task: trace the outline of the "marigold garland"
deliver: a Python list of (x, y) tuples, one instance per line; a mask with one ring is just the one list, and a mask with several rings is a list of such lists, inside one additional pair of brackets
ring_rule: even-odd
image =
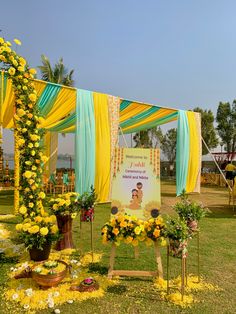
[[(15, 98), (15, 107), (14, 120), (16, 145), (18, 148), (20, 164), (19, 175), (19, 181), (16, 173), (16, 187), (20, 192), (19, 204), (20, 202), (19, 212), (24, 219), (32, 219), (31, 225), (35, 224), (35, 217), (42, 216), (46, 216), (42, 202), (46, 195), (42, 190), (42, 168), (47, 159), (43, 154), (41, 142), (44, 131), (40, 128), (43, 118), (39, 117), (39, 112), (36, 104), (37, 98), (37, 94), (32, 80), (36, 74), (36, 70), (29, 67), (25, 59), (14, 51), (11, 47), (11, 43), (0, 37), (0, 63), (2, 63), (2, 68), (12, 81)], [(45, 230), (39, 229), (34, 227), (35, 234), (43, 238), (47, 235)], [(16, 45), (22, 45), (18, 39), (14, 39)], [(46, 237), (41, 242), (47, 242)], [(47, 231), (50, 233), (50, 229)]]

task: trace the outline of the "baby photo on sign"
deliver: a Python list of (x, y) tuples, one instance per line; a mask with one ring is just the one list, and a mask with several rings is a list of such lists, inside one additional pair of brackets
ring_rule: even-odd
[(112, 208), (111, 213), (114, 215), (120, 212), (135, 216), (141, 219), (147, 219), (151, 217), (152, 210), (160, 211), (160, 173), (159, 175), (160, 168), (159, 149), (141, 149), (137, 148), (133, 149), (129, 148), (117, 148), (115, 154), (113, 169), (112, 192)]

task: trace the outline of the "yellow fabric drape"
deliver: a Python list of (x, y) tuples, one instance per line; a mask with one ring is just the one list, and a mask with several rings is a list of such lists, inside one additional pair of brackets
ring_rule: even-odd
[(201, 148), (200, 127), (199, 120), (197, 117), (199, 114), (192, 112), (187, 112), (187, 115), (189, 127), (190, 139), (189, 154), (188, 173), (186, 185), (186, 191), (187, 193), (194, 192), (200, 192), (200, 171), (201, 165), (200, 161), (199, 156), (201, 156)]
[(44, 153), (49, 159), (44, 165), (44, 174), (45, 174), (48, 179), (50, 175), (56, 171), (57, 158), (58, 144), (58, 133), (52, 132), (46, 132), (45, 136), (44, 137)]
[[(141, 121), (133, 125), (126, 127), (123, 128), (123, 131), (126, 132), (129, 130), (132, 130), (134, 128), (140, 127), (144, 125), (166, 116), (169, 114), (173, 113), (177, 110), (167, 109), (161, 109), (156, 112), (152, 114), (152, 115)], [(173, 119), (174, 120), (178, 118)]]
[(45, 119), (44, 123), (42, 125), (43, 128), (52, 128), (52, 127), (57, 125), (61, 120), (73, 111), (75, 111), (76, 101), (76, 90), (63, 88), (60, 91), (53, 107), (46, 118)]
[(12, 82), (9, 78), (7, 81), (7, 84), (5, 98), (2, 105), (2, 114), (3, 124), (3, 128), (13, 128), (14, 126), (13, 120), (14, 110), (14, 102), (15, 98), (12, 86)]
[(144, 111), (147, 110), (151, 108), (151, 106), (147, 105), (140, 104), (136, 103), (132, 103), (120, 113), (120, 123), (121, 123), (130, 118), (142, 112), (146, 112)]
[(109, 196), (110, 180), (111, 146), (110, 137), (110, 126), (108, 106), (108, 99), (106, 94), (93, 93), (94, 103), (94, 112), (95, 122), (96, 150), (95, 173), (95, 183), (94, 185), (96, 190), (99, 195), (99, 201), (104, 202), (108, 201)]

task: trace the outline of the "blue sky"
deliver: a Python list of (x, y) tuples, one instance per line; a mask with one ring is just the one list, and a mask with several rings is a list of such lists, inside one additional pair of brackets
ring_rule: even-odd
[[(232, 101), (236, 96), (236, 21), (235, 17), (236, 7), (236, 2), (232, 0), (194, 0), (119, 0), (72, 0), (64, 1), (60, 0), (22, 1), (12, 0), (2, 2), (0, 8), (1, 12), (0, 27), (2, 36), (9, 40), (19, 38), (22, 42), (22, 46), (18, 48), (18, 52), (26, 58), (32, 67), (40, 64), (40, 55), (45, 53), (53, 63), (63, 56), (65, 65), (70, 69), (75, 69), (76, 87), (108, 93), (126, 98), (157, 104), (162, 106), (186, 109), (191, 109), (198, 106), (216, 111), (219, 101)], [(72, 137), (68, 136), (66, 140), (61, 140), (60, 151), (65, 153), (72, 150), (73, 144)], [(5, 138), (5, 151), (10, 151), (12, 147), (8, 133)]]

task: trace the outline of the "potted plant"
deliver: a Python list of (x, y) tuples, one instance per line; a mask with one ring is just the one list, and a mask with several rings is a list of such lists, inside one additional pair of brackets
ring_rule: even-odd
[(202, 204), (189, 200), (187, 195), (184, 190), (181, 195), (181, 199), (180, 202), (176, 203), (174, 206), (174, 208), (177, 213), (182, 220), (185, 220), (189, 229), (189, 233), (191, 234), (198, 230), (198, 224), (201, 218), (205, 216), (205, 210)]
[(169, 217), (167, 221), (166, 222), (165, 237), (167, 237), (169, 241), (170, 254), (174, 257), (179, 257), (183, 256), (186, 257), (187, 251), (187, 240), (189, 236), (188, 227), (185, 221), (179, 218), (180, 217), (174, 218)]
[(26, 248), (29, 252), (31, 259), (35, 261), (40, 261), (48, 259), (50, 253), (51, 247), (52, 242), (57, 240), (59, 236), (58, 229), (56, 222), (56, 217), (53, 215), (49, 216), (35, 216), (35, 218), (28, 218), (24, 219), (22, 223), (16, 225), (16, 229), (19, 235), (19, 239), (25, 244)]
[(80, 209), (78, 201), (79, 194), (74, 192), (70, 192), (65, 194), (61, 194), (56, 198), (52, 198), (49, 202), (49, 206), (52, 213), (56, 215), (57, 222), (59, 231), (62, 236), (58, 241), (56, 245), (56, 250), (62, 250), (68, 248), (74, 248), (72, 236), (72, 221), (77, 215)]
[(97, 193), (96, 195), (95, 190), (92, 185), (89, 192), (85, 192), (78, 197), (78, 201), (81, 212), (81, 221), (84, 221), (89, 222), (94, 220), (94, 206), (97, 199)]

